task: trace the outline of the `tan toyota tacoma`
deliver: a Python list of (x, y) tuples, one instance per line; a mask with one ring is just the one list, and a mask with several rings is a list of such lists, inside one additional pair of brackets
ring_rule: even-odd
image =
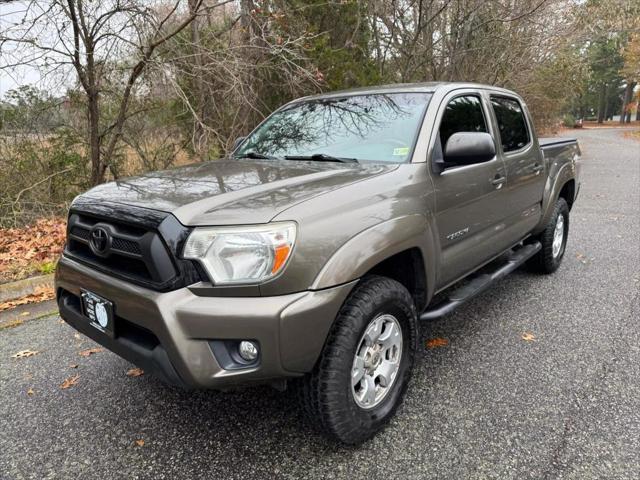
[(56, 273), (56, 291), (61, 317), (77, 330), (168, 383), (194, 388), (224, 389), (257, 383), (296, 387), (304, 407), (325, 431), (346, 443), (361, 443), (382, 428), (398, 408), (408, 385), (418, 345), (420, 321), (442, 317), (523, 263), (541, 273), (553, 273), (562, 261), (569, 229), (569, 213), (578, 193), (579, 149), (575, 139), (538, 139), (524, 101), (512, 91), (477, 84), (429, 83), (365, 88), (297, 99), (278, 109), (245, 138), (240, 139), (231, 157), (103, 184), (76, 198), (70, 207), (67, 243)]

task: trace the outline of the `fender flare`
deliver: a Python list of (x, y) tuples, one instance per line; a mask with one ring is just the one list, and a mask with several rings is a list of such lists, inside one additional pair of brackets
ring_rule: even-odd
[(540, 221), (532, 233), (535, 234), (540, 233), (546, 226), (553, 211), (553, 209), (561, 191), (565, 184), (570, 181), (576, 179), (575, 165), (568, 163), (561, 167), (553, 179), (549, 177), (546, 184), (542, 203), (542, 215)]
[(422, 255), (427, 290), (426, 295), (427, 300), (431, 298), (435, 284), (436, 270), (434, 262), (427, 260), (433, 258), (433, 254), (436, 250), (432, 229), (425, 215), (419, 214), (413, 214), (399, 217), (375, 225), (355, 235), (342, 245), (331, 257), (316, 277), (311, 286), (312, 291), (327, 288), (346, 283), (360, 278), (378, 264), (396, 254), (412, 248), (418, 248)]

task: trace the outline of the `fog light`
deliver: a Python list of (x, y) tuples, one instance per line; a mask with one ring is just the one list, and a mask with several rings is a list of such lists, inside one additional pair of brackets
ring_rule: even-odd
[(246, 361), (254, 361), (258, 356), (258, 349), (257, 345), (253, 342), (249, 341), (241, 341), (238, 348), (239, 355)]

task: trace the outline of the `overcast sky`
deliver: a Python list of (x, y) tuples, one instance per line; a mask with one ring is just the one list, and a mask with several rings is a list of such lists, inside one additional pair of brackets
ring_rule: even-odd
[[(29, 68), (13, 68), (9, 70), (0, 69), (0, 98), (4, 97), (5, 93), (9, 90), (25, 84), (35, 84), (40, 82), (40, 76), (36, 70)], [(21, 2), (12, 2), (10, 3), (0, 3), (0, 31), (4, 31), (6, 27), (17, 21), (21, 18), (20, 11), (24, 9), (24, 4)], [(7, 59), (1, 50), (0, 53), (0, 67), (6, 65)]]
[[(3, 98), (7, 91), (18, 87), (22, 85), (33, 85), (40, 88), (47, 88), (47, 84), (46, 79), (42, 79), (38, 70), (30, 67), (22, 67), (18, 68), (4, 69), (0, 68), (0, 99)], [(25, 6), (24, 2), (17, 1), (6, 3), (0, 0), (0, 31), (4, 31), (6, 27), (20, 21)], [(0, 50), (0, 67), (6, 65), (9, 60)]]

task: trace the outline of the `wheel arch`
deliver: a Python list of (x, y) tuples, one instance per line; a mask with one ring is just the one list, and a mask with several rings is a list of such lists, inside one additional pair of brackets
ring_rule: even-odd
[(313, 282), (312, 289), (321, 289), (349, 282), (370, 274), (386, 276), (398, 281), (406, 287), (412, 295), (419, 311), (426, 305), (432, 294), (435, 281), (435, 267), (430, 257), (435, 250), (432, 232), (425, 215), (415, 214), (392, 219), (381, 223), (361, 232), (353, 237), (334, 253)]
[(562, 166), (555, 177), (549, 177), (545, 187), (542, 205), (542, 215), (540, 221), (532, 233), (535, 235), (543, 231), (551, 216), (557, 199), (561, 197), (567, 201), (570, 210), (575, 199), (576, 187), (576, 175), (575, 168), (572, 164), (568, 163)]
[(564, 184), (561, 188), (557, 198), (564, 198), (567, 203), (569, 210), (571, 210), (575, 199), (576, 183), (573, 178), (564, 183)]

